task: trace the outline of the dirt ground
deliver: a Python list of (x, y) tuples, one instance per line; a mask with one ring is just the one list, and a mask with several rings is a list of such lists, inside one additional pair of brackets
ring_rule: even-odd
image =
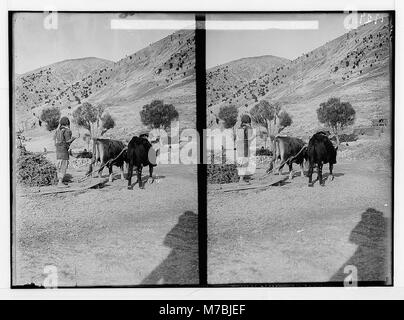
[[(337, 282), (341, 282), (349, 275), (343, 271), (347, 265), (353, 265), (357, 268), (359, 281), (386, 281), (391, 284), (391, 232), (391, 213), (392, 209), (391, 188), (391, 169), (379, 161), (338, 160), (334, 170), (335, 177), (334, 181), (327, 180), (324, 187), (319, 186), (318, 180), (312, 189), (307, 186), (308, 177), (300, 177), (297, 166), (294, 179), (262, 191), (219, 192), (208, 188), (208, 282), (214, 284), (245, 283)], [(286, 179), (287, 173), (285, 168), (284, 173)], [(328, 166), (324, 172), (328, 172)]]
[[(14, 265), (14, 285), (36, 284), (41, 285), (45, 277), (44, 270), (45, 265), (57, 266), (59, 286), (89, 286), (175, 284), (195, 284), (199, 282), (198, 259), (197, 189), (196, 166), (174, 165), (159, 165), (156, 170), (159, 181), (152, 184), (146, 184), (145, 189), (141, 191), (136, 184), (133, 190), (127, 190), (127, 181), (120, 180), (118, 168), (114, 168), (115, 180), (102, 188), (54, 195), (39, 195), (21, 196), (21, 190), (16, 193)], [(84, 173), (85, 168), (74, 170), (73, 176)], [(143, 174), (148, 175), (147, 168)], [(103, 176), (107, 176), (106, 168)]]

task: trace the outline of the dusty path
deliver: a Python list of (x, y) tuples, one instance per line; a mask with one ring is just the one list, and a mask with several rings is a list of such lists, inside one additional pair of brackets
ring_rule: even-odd
[(332, 182), (326, 181), (326, 187), (320, 187), (317, 182), (313, 188), (307, 188), (308, 179), (297, 174), (291, 183), (272, 187), (264, 191), (247, 191), (227, 193), (209, 192), (208, 197), (208, 282), (213, 283), (263, 283), (314, 282), (341, 281), (345, 278), (344, 267), (349, 264), (357, 267), (359, 280), (383, 280), (389, 276), (387, 270), (391, 252), (387, 243), (391, 221), (391, 174), (388, 168), (383, 167), (372, 161), (355, 161), (336, 164), (335, 170), (336, 179)]
[(15, 240), (16, 238), (15, 284), (22, 285), (29, 283), (41, 284), (44, 278), (43, 271), (45, 265), (55, 265), (58, 269), (59, 286), (130, 285), (147, 284), (198, 283), (197, 185), (196, 171), (194, 166), (164, 165), (158, 167), (157, 174), (162, 177), (159, 183), (147, 184), (144, 190), (139, 190), (136, 184), (133, 190), (127, 190), (126, 183), (118, 178), (101, 189), (90, 189), (85, 192), (54, 195), (21, 197), (17, 195)]

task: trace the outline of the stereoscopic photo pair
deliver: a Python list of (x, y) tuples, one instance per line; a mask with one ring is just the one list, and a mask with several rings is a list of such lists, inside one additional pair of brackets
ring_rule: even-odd
[(259, 285), (280, 286), (392, 286), (392, 257), (394, 50), (394, 12), (339, 12), (225, 13), (9, 12), (10, 62), (10, 128), (12, 143), (12, 288), (60, 287), (127, 287)]

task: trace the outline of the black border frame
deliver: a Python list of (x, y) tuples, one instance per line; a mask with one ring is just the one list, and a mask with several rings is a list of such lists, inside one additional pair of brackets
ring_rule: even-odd
[[(207, 176), (206, 165), (204, 161), (200, 161), (201, 163), (197, 165), (198, 171), (197, 175), (198, 193), (198, 228), (199, 284), (174, 284), (152, 285), (113, 285), (66, 287), (62, 286), (58, 289), (69, 289), (140, 288), (237, 288), (260, 287), (280, 287), (284, 288), (309, 287), (343, 287), (343, 282), (293, 282), (271, 283), (240, 283), (208, 284), (208, 258), (207, 201)], [(196, 23), (195, 36), (196, 97), (196, 127), (201, 138), (199, 152), (199, 160), (203, 155), (205, 141), (203, 131), (206, 126), (206, 37), (205, 20), (207, 14), (249, 14), (255, 15), (276, 14), (317, 14), (328, 13), (333, 14), (346, 12), (341, 10), (329, 11), (325, 10), (297, 11), (214, 11), (129, 11), (93, 11), (89, 10), (79, 11), (63, 10), (59, 13), (120, 13), (157, 14), (194, 14)], [(15, 139), (14, 126), (13, 93), (14, 84), (13, 79), (14, 66), (13, 55), (13, 34), (12, 19), (14, 13), (40, 13), (45, 11), (31, 10), (8, 10), (8, 44), (9, 100), (9, 149), (10, 171), (10, 289), (44, 288), (21, 285), (13, 285), (14, 270), (13, 266), (14, 232), (14, 220), (13, 211), (15, 207), (15, 196), (14, 191), (15, 183), (14, 160), (14, 143)], [(395, 180), (394, 173), (395, 145), (395, 44), (396, 10), (359, 10), (358, 13), (388, 13), (392, 20), (393, 29), (391, 57), (392, 61), (390, 73), (391, 85), (391, 136), (392, 150), (391, 165), (392, 173), (391, 190), (392, 194), (391, 237), (391, 284), (387, 284), (383, 281), (358, 281), (358, 287), (394, 287), (394, 281), (394, 184)]]

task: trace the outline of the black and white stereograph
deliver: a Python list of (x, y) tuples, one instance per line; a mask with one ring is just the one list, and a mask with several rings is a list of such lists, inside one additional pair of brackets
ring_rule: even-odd
[(199, 281), (198, 258), (198, 223), (196, 153), (187, 152), (195, 147), (195, 140), (190, 139), (196, 128), (195, 44), (195, 16), (190, 14), (77, 13), (42, 12), (15, 12), (11, 15), (13, 64), (12, 75), (13, 92), (12, 103), (14, 144), (15, 193), (12, 217), (12, 285), (16, 287), (78, 287), (156, 285), (197, 285)]
[(146, 13), (122, 12), (34, 12), (10, 11), (10, 125), (12, 170), (11, 243), (11, 288), (188, 287), (267, 286), (393, 286), (393, 232), (395, 11), (265, 12), (235, 13), (227, 12)]

